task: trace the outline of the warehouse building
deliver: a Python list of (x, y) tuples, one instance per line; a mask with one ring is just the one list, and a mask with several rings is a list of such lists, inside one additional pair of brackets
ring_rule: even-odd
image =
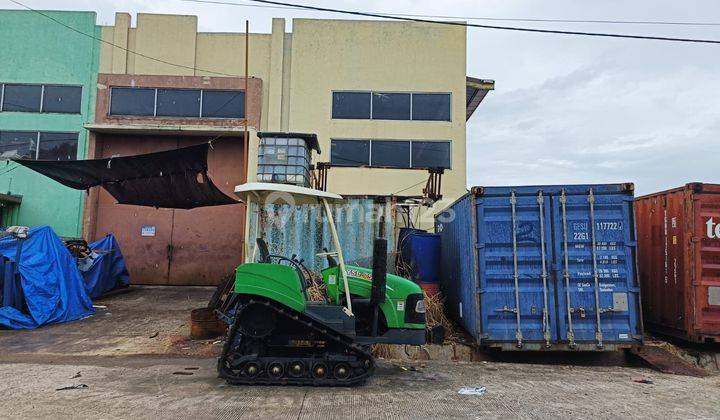
[[(285, 19), (273, 19), (271, 33), (249, 33), (246, 82), (245, 33), (198, 32), (198, 19), (194, 16), (138, 14), (134, 23), (128, 13), (117, 13), (113, 26), (88, 26), (83, 32), (94, 33), (104, 42), (93, 41), (46, 20), (32, 24), (52, 28), (55, 39), (86, 40), (87, 46), (71, 44), (73, 51), (95, 51), (96, 67), (88, 62), (86, 75), (95, 89), (83, 89), (86, 111), (72, 126), (83, 140), (78, 149), (77, 157), (96, 158), (131, 155), (171, 149), (213, 140), (209, 161), (211, 179), (229, 196), (237, 184), (257, 178), (258, 132), (317, 133), (321, 154), (313, 153), (313, 162), (329, 162), (327, 189), (359, 200), (367, 208), (377, 196), (421, 196), (429, 168), (443, 168), (442, 193), (445, 199), (454, 199), (466, 192), (466, 123), (494, 82), (466, 77), (466, 28), (405, 22), (293, 19), (291, 31)], [(135, 284), (214, 284), (237, 265), (250, 248), (243, 238), (252, 225), (243, 205), (185, 210), (157, 209), (119, 205), (103, 190), (93, 188), (83, 201), (83, 195), (46, 180), (40, 191), (61, 191), (74, 196), (66, 202), (83, 207), (82, 234), (90, 240), (112, 231), (121, 243)], [(38, 220), (20, 218), (19, 223), (60, 225), (46, 214)], [(249, 129), (250, 147), (245, 151), (243, 137), (245, 121)], [(55, 216), (64, 220), (71, 212), (64, 209)], [(355, 235), (359, 226), (351, 225), (346, 235)], [(5, 77), (0, 82), (29, 82)]]

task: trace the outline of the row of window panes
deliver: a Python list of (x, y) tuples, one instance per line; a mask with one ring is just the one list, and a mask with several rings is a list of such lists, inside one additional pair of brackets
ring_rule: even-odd
[(111, 93), (109, 115), (134, 116), (171, 117), (210, 118), (244, 118), (244, 109), (245, 93), (241, 90), (211, 90), (189, 89), (143, 88), (120, 87), (111, 87)]
[(56, 161), (63, 160), (73, 160), (77, 158), (78, 137), (78, 133), (58, 132), (16, 131), (0, 131), (0, 159), (18, 158)]
[(72, 114), (79, 114), (81, 111), (82, 93), (82, 86), (54, 85), (28, 84), (9, 84), (0, 84), (0, 111), (7, 112), (61, 113)]
[(394, 120), (445, 121), (451, 121), (451, 95), (447, 93), (410, 93), (337, 91), (333, 92), (332, 119), (361, 119)]
[(416, 168), (420, 169), (431, 168), (451, 168), (451, 146), (449, 141), (410, 141), (388, 140), (331, 140), (331, 162), (333, 166), (345, 166), (358, 167), (363, 166), (393, 168)]

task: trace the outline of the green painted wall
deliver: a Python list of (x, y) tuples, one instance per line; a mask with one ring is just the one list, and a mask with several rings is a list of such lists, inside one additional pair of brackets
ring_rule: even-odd
[[(0, 130), (58, 131), (79, 133), (78, 158), (85, 158), (88, 134), (82, 125), (94, 119), (96, 83), (99, 61), (99, 41), (77, 33), (33, 11), (0, 10), (0, 82), (14, 83), (83, 85), (83, 100), (80, 115), (38, 113), (0, 112)], [(81, 236), (84, 192), (70, 189), (10, 161), (0, 161), (0, 193), (23, 195), (22, 203), (13, 216), (13, 223), (27, 226), (50, 225), (61, 236)], [(100, 27), (95, 25), (97, 15), (93, 12), (61, 12), (49, 11), (44, 13), (61, 22), (87, 34), (100, 38)]]

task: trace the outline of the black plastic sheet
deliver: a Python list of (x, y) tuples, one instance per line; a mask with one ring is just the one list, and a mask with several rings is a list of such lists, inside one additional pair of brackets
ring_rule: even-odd
[(127, 204), (160, 208), (192, 209), (198, 207), (237, 204), (241, 202), (228, 196), (218, 189), (208, 176), (207, 157), (210, 143), (166, 151), (132, 156), (100, 159), (65, 161), (51, 161), (20, 159), (13, 160), (64, 185), (74, 189), (85, 190), (95, 186), (102, 186), (121, 204)]

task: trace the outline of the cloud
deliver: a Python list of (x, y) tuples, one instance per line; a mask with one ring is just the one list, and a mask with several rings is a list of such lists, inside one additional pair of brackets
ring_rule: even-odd
[[(505, 82), (501, 76), (483, 75), (496, 78), (498, 90), (491, 93), (477, 111), (469, 128), (468, 184), (473, 185), (499, 184), (510, 185), (523, 184), (636, 181), (638, 193), (646, 193), (696, 180), (720, 182), (713, 151), (720, 150), (720, 101), (717, 94), (720, 88), (720, 75), (714, 70), (720, 66), (720, 55), (710, 54), (715, 48), (711, 46), (649, 43), (610, 43), (601, 40), (593, 56), (586, 57), (579, 66), (574, 62), (558, 74), (539, 74), (531, 81), (523, 81), (514, 89), (502, 89)], [(552, 61), (553, 57), (545, 56), (534, 42), (519, 51), (540, 63)], [(538, 68), (552, 66), (540, 64)]]

